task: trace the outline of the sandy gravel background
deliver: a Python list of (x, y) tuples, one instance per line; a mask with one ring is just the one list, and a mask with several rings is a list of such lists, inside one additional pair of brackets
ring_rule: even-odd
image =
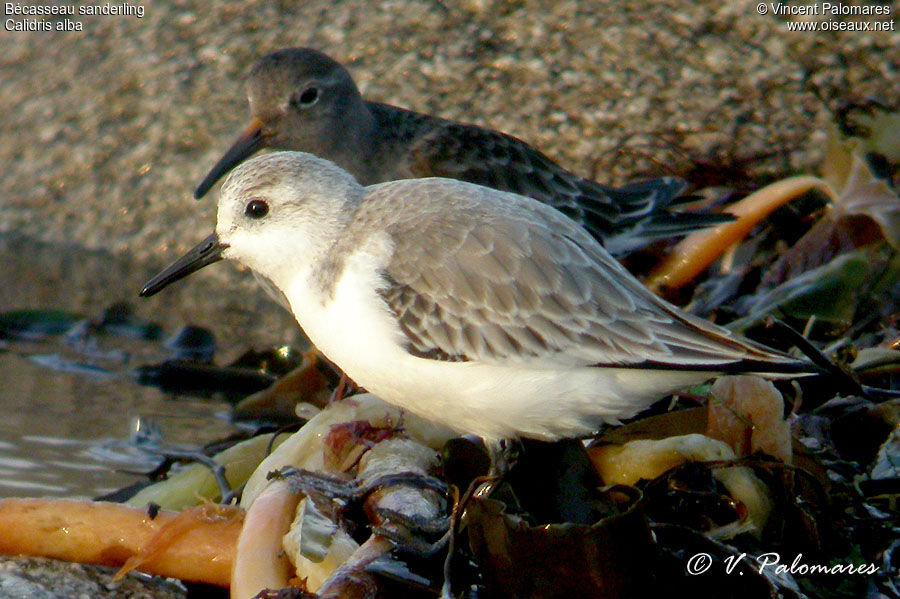
[[(256, 58), (277, 48), (311, 45), (346, 63), (368, 98), (497, 128), (526, 139), (569, 168), (604, 182), (621, 182), (648, 174), (685, 170), (689, 158), (743, 164), (759, 177), (816, 169), (824, 128), (838, 102), (873, 95), (892, 102), (900, 96), (900, 38), (897, 33), (788, 33), (783, 17), (757, 14), (757, 2), (633, 2), (468, 0), (462, 3), (403, 0), (375, 3), (349, 0), (209, 2), (180, 0), (142, 4), (145, 16), (78, 16), (83, 32), (2, 32), (0, 39), (0, 104), (4, 111), (0, 139), (0, 231), (15, 231), (44, 240), (127, 253), (137, 260), (161, 266), (211, 231), (215, 195), (196, 203), (190, 192), (248, 120), (243, 77)], [(212, 269), (212, 276), (227, 280), (229, 269)]]

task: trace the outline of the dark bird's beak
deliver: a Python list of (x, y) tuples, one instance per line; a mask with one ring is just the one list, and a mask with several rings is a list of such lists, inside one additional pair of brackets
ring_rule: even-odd
[(197, 188), (193, 194), (196, 199), (203, 197), (216, 182), (230, 170), (242, 161), (260, 149), (265, 146), (263, 132), (264, 122), (257, 118), (253, 118), (249, 125), (215, 165), (211, 169)]
[(221, 253), (230, 246), (219, 242), (218, 236), (214, 233), (199, 244), (154, 277), (140, 290), (139, 295), (143, 297), (148, 297), (155, 294), (171, 283), (175, 282), (208, 265), (223, 259)]

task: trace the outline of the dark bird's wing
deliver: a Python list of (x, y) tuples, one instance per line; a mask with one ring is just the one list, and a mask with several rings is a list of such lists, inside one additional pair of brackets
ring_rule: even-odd
[(555, 208), (591, 231), (612, 254), (621, 254), (642, 247), (654, 239), (680, 235), (715, 224), (732, 220), (730, 215), (677, 212), (672, 210), (686, 186), (685, 181), (672, 177), (663, 177), (635, 183), (619, 188), (608, 187), (582, 178), (564, 169), (524, 142), (514, 137), (475, 126), (437, 120), (438, 125), (411, 142), (406, 168), (414, 177), (448, 177), (531, 197)]

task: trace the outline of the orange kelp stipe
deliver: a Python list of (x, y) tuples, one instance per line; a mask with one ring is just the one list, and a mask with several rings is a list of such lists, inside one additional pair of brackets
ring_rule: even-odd
[(724, 210), (736, 216), (737, 220), (694, 233), (682, 240), (669, 255), (651, 273), (646, 283), (649, 288), (656, 292), (663, 288), (676, 289), (689, 282), (704, 270), (730, 247), (748, 235), (758, 223), (779, 207), (791, 200), (811, 190), (820, 190), (833, 201), (837, 196), (833, 188), (824, 180), (813, 176), (798, 176), (779, 181), (757, 191)]
[(237, 540), (243, 521), (243, 509), (220, 506), (202, 506), (180, 512), (160, 511), (152, 518), (146, 508), (136, 508), (112, 503), (62, 499), (16, 499), (0, 499), (0, 554), (41, 556), (75, 562), (114, 566), (130, 565), (148, 573), (226, 587), (230, 584), (231, 569)]

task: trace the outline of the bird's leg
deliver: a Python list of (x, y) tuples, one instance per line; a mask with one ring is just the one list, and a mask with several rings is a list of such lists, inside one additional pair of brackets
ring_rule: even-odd
[[(447, 552), (443, 566), (443, 575), (444, 579), (441, 590), (440, 599), (453, 599), (451, 577), (452, 564), (455, 551), (455, 541), (459, 526), (462, 518), (464, 505), (468, 500), (471, 491), (474, 487), (470, 486), (470, 490), (466, 492), (466, 497), (461, 501), (459, 495), (459, 491), (456, 486), (451, 486), (451, 493), (453, 497), (453, 506), (451, 511), (448, 529), (446, 536)], [(439, 542), (443, 542), (442, 538)]]
[(484, 443), (490, 458), (490, 467), (487, 475), (475, 477), (461, 499), (458, 494), (458, 490), (455, 486), (451, 486), (454, 499), (447, 536), (447, 542), (448, 548), (443, 570), (444, 578), (440, 599), (453, 599), (451, 577), (452, 563), (455, 551), (455, 541), (462, 522), (465, 517), (465, 510), (468, 503), (474, 496), (483, 497), (488, 497), (499, 485), (515, 463), (518, 456), (519, 444), (505, 439), (498, 440), (485, 440)]
[(487, 497), (496, 489), (515, 464), (518, 457), (520, 446), (516, 441), (508, 439), (500, 439), (498, 440), (488, 440), (484, 441), (490, 460), (490, 466), (487, 476), (477, 478), (472, 484), (478, 483), (478, 487), (474, 494), (480, 497)]
[(338, 384), (332, 393), (327, 403), (329, 405), (342, 399), (348, 395), (352, 394), (356, 387), (355, 383), (343, 372), (341, 372)]

